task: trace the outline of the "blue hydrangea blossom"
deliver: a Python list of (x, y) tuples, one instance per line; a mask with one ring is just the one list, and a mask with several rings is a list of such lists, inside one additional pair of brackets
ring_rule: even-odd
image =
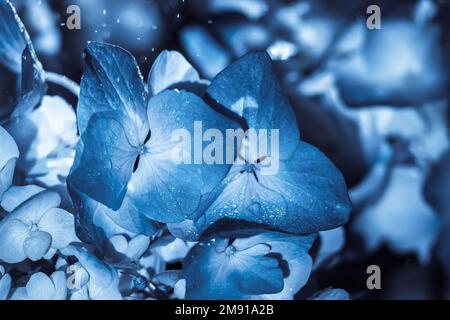
[[(270, 58), (266, 53), (250, 53), (241, 58), (221, 72), (212, 82), (206, 91), (216, 102), (244, 119), (248, 128), (269, 130), (267, 140), (271, 139), (271, 129), (279, 129), (279, 153), (259, 155), (259, 159), (251, 152), (251, 146), (244, 163), (237, 163), (233, 165), (219, 187), (220, 193), (205, 212), (197, 217), (194, 223), (199, 234), (213, 223), (224, 218), (240, 219), (265, 225), (285, 232), (302, 233), (312, 233), (340, 226), (347, 221), (351, 208), (344, 180), (341, 174), (329, 160), (316, 148), (300, 140), (300, 134), (297, 124), (292, 121), (294, 117), (292, 108), (282, 92), (275, 75)], [(262, 175), (260, 170), (269, 164), (272, 158), (278, 157), (280, 162), (279, 171), (272, 175)]]
[(49, 191), (42, 191), (21, 204), (0, 221), (0, 260), (10, 263), (18, 263), (28, 258), (34, 261), (44, 258), (49, 259), (56, 253), (56, 250), (64, 248), (72, 242), (78, 240), (75, 234), (74, 218), (72, 214), (58, 207), (61, 201), (60, 197), (57, 193)]

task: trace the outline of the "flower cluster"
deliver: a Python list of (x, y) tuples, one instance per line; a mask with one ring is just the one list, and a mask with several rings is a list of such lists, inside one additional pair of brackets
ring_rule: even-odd
[[(361, 3), (349, 1), (348, 12), (325, 1), (205, 1), (180, 6), (196, 23), (179, 25), (177, 51), (159, 50), (145, 78), (142, 74), (146, 65), (144, 40), (154, 45), (159, 39), (151, 35), (173, 28), (162, 23), (160, 12), (144, 1), (136, 1), (129, 13), (135, 18), (146, 18), (146, 24), (126, 26), (127, 32), (140, 35), (137, 41), (117, 31), (125, 21), (118, 6), (79, 0), (78, 5), (90, 7), (87, 28), (79, 31), (74, 48), (88, 40), (73, 66), (61, 59), (63, 71), (83, 64), (80, 85), (48, 70), (54, 70), (55, 52), (63, 51), (60, 34), (52, 19), (50, 3), (14, 3), (49, 20), (50, 27), (42, 29), (35, 24), (24, 26), (10, 0), (0, 0), (0, 299), (52, 300), (75, 299), (343, 299), (362, 296), (360, 288), (344, 287), (334, 275), (341, 266), (359, 267), (362, 274), (375, 251), (416, 260), (421, 269), (438, 263), (446, 280), (450, 279), (449, 246), (445, 230), (450, 227), (446, 193), (449, 179), (448, 122), (448, 65), (441, 47), (446, 4), (425, 0), (398, 6), (398, 13), (385, 19), (381, 30), (369, 31), (361, 19), (354, 19), (350, 12), (360, 10)], [(97, 8), (105, 21), (101, 36), (96, 33), (93, 15)]]

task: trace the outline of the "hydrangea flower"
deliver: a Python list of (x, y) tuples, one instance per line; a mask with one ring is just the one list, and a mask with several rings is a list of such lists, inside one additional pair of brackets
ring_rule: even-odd
[[(387, 242), (391, 248), (400, 253), (413, 252), (417, 254), (422, 262), (428, 261), (437, 236), (440, 220), (431, 206), (426, 203), (423, 193), (426, 173), (432, 163), (438, 159), (445, 151), (449, 144), (447, 127), (444, 118), (446, 106), (440, 103), (430, 103), (422, 108), (420, 112), (413, 108), (405, 108), (398, 110), (386, 107), (377, 107), (370, 111), (374, 116), (375, 124), (383, 142), (378, 158), (372, 171), (361, 185), (350, 192), (353, 201), (361, 212), (357, 217), (352, 228), (364, 237), (370, 251), (377, 249), (383, 242)], [(401, 142), (392, 144), (387, 143), (389, 139)], [(400, 220), (404, 228), (397, 227)]]
[(38, 272), (32, 275), (28, 281), (25, 287), (20, 287), (15, 289), (11, 296), (11, 300), (66, 300), (67, 296), (67, 289), (66, 276), (63, 271), (57, 271), (49, 276), (41, 272)]
[(78, 117), (78, 125), (81, 136), (74, 165), (68, 180), (69, 185), (75, 192), (82, 193), (116, 211), (128, 203), (135, 207), (140, 214), (159, 221), (177, 222), (195, 213), (201, 205), (203, 194), (213, 189), (225, 175), (229, 165), (210, 166), (206, 165), (173, 164), (170, 152), (178, 147), (176, 142), (170, 142), (172, 131), (183, 128), (193, 132), (194, 120), (202, 121), (203, 128), (234, 128), (236, 124), (211, 108), (197, 96), (185, 91), (166, 90), (149, 99), (137, 65), (133, 57), (126, 51), (118, 47), (97, 43), (91, 43), (87, 47), (85, 61), (85, 70), (81, 85), (81, 93), (77, 111)]
[(60, 197), (57, 193), (49, 191), (42, 191), (27, 200), (5, 216), (0, 222), (0, 260), (10, 263), (18, 263), (28, 258), (34, 261), (44, 258), (49, 259), (56, 253), (56, 250), (64, 248), (72, 242), (77, 240), (74, 230), (74, 219), (73, 215), (64, 210), (58, 208), (61, 201)]
[(312, 265), (312, 260), (308, 252), (316, 236), (296, 236), (274, 232), (265, 232), (261, 230), (246, 230), (241, 233), (237, 232), (226, 235), (217, 234), (201, 241), (187, 254), (184, 263), (183, 274), (186, 280), (186, 299), (193, 299), (292, 299), (293, 296), (308, 280)]
[(19, 151), (16, 144), (14, 140), (3, 127), (0, 126), (0, 142), (1, 140), (0, 149), (0, 202), (5, 191), (11, 186), (15, 168), (16, 162), (19, 157)]
[[(272, 129), (279, 130), (279, 152), (255, 155), (255, 146), (248, 146), (248, 151), (240, 153), (244, 156), (244, 161), (236, 162), (229, 171), (227, 176), (217, 189), (220, 193), (214, 201), (205, 211), (193, 220), (198, 235), (215, 222), (223, 218), (238, 219), (262, 224), (282, 231), (294, 233), (312, 233), (340, 226), (348, 220), (351, 207), (343, 177), (333, 164), (317, 149), (301, 140), (297, 124), (293, 120), (293, 111), (288, 101), (284, 96), (279, 85), (269, 55), (262, 53), (249, 53), (229, 66), (216, 77), (206, 91), (217, 103), (242, 118), (248, 127), (256, 130), (265, 129), (269, 132), (267, 140), (271, 139)], [(263, 175), (261, 170), (268, 166), (275, 159), (279, 160), (279, 170), (273, 174)]]

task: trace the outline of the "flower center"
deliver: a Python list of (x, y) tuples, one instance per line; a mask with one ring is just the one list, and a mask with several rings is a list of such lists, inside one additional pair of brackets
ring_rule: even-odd
[(139, 155), (143, 155), (148, 152), (146, 145), (144, 144), (145, 145), (141, 145), (139, 149)]
[(234, 255), (235, 251), (236, 253), (236, 249), (233, 245), (229, 245), (225, 250), (225, 254), (228, 256)]
[(30, 227), (30, 231), (33, 232), (38, 231), (38, 225), (35, 223), (33, 223)]
[(245, 171), (249, 173), (253, 173), (258, 170), (257, 166), (255, 164), (247, 163), (246, 162), (244, 169)]

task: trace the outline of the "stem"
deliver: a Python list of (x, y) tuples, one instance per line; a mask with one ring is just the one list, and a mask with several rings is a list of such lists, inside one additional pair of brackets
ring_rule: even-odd
[(73, 94), (78, 97), (80, 93), (80, 88), (78, 84), (65, 76), (56, 73), (50, 72), (46, 72), (46, 81), (60, 86), (63, 87), (69, 91)]

